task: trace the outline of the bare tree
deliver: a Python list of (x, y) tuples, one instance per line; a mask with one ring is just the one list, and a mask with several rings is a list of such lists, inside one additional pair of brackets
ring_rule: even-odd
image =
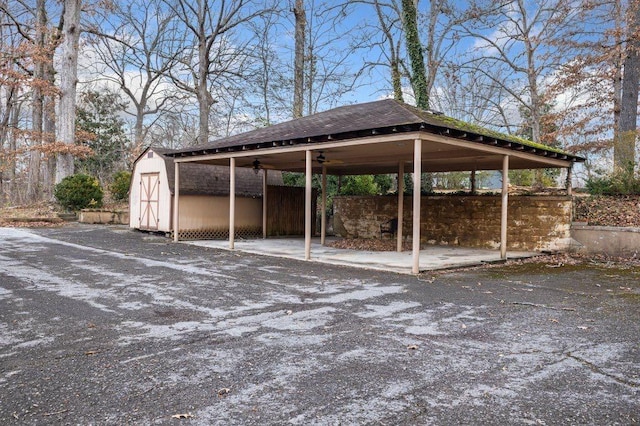
[[(168, 11), (164, 2), (160, 0), (136, 0), (113, 3), (106, 16), (98, 18), (88, 29), (93, 35), (90, 40), (100, 60), (95, 66), (94, 72), (103, 80), (116, 86), (127, 96), (134, 108), (134, 112), (129, 112), (134, 118), (134, 152), (140, 152), (150, 125), (159, 118), (161, 113), (175, 95), (168, 93), (169, 82), (164, 77), (175, 63), (177, 55), (182, 49), (177, 30), (175, 17)], [(151, 123), (145, 123), (149, 117), (155, 118)]]
[(365, 20), (362, 26), (353, 30), (353, 37), (357, 38), (356, 44), (370, 52), (376, 52), (376, 56), (364, 58), (361, 68), (363, 72), (371, 73), (380, 68), (384, 68), (389, 77), (395, 100), (404, 101), (403, 88), (403, 79), (406, 73), (403, 72), (404, 66), (402, 54), (404, 34), (402, 26), (401, 12), (396, 0), (383, 1), (379, 0), (361, 0), (357, 2), (371, 8), (377, 18), (377, 22), (370, 20)]
[(439, 111), (446, 111), (448, 115), (466, 122), (477, 124), (494, 129), (498, 129), (506, 133), (516, 132), (517, 124), (513, 116), (513, 111), (517, 111), (517, 106), (503, 87), (476, 70), (462, 67), (458, 64), (448, 63), (442, 70), (436, 81), (434, 90), (431, 97), (431, 107)]
[[(44, 104), (43, 83), (45, 80), (45, 61), (50, 57), (44, 54), (46, 28), (48, 24), (44, 0), (36, 0), (35, 23), (35, 37), (30, 40), (33, 46), (34, 57), (33, 70), (33, 80), (37, 83), (33, 85), (32, 104), (32, 138), (34, 141), (34, 145), (42, 145), (43, 137), (44, 111)], [(37, 149), (31, 149), (29, 157), (29, 161), (27, 185), (27, 198), (31, 200), (35, 200), (39, 197), (40, 175), (40, 168), (41, 152)]]
[(255, 93), (255, 101), (249, 100), (255, 121), (257, 126), (269, 126), (276, 120), (282, 119), (291, 116), (291, 77), (288, 72), (290, 68), (286, 59), (279, 50), (278, 41), (284, 39), (288, 30), (287, 25), (282, 22), (282, 11), (277, 10), (273, 13), (265, 14), (257, 18), (251, 25), (252, 30), (255, 35), (256, 44), (252, 54), (252, 64), (249, 74), (249, 82), (252, 86), (247, 89), (247, 93)]
[(337, 6), (332, 2), (321, 2), (317, 4), (312, 0), (307, 3), (307, 21), (305, 65), (305, 83), (306, 113), (310, 115), (322, 109), (332, 108), (338, 105), (344, 95), (351, 92), (357, 87), (362, 70), (357, 70), (354, 61), (356, 56), (354, 54), (360, 47), (349, 34), (352, 29), (352, 24), (347, 19), (352, 13), (353, 4), (349, 3)]
[[(536, 142), (544, 142), (541, 132), (543, 112), (549, 100), (545, 95), (546, 86), (544, 80), (559, 68), (560, 63), (566, 61), (567, 51), (563, 48), (568, 45), (560, 42), (572, 36), (579, 11), (570, 0), (545, 0), (537, 2), (533, 5), (523, 0), (513, 0), (494, 7), (475, 4), (473, 10), (486, 10), (485, 14), (479, 14), (472, 25), (465, 25), (468, 34), (476, 39), (475, 50), (483, 54), (474, 56), (468, 64), (480, 72), (491, 81), (502, 86), (518, 103), (529, 112), (532, 138)], [(499, 68), (502, 72), (496, 73)]]
[(293, 118), (298, 118), (303, 116), (304, 98), (304, 88), (305, 84), (304, 79), (305, 62), (306, 28), (306, 14), (304, 0), (295, 0), (295, 5), (293, 9), (293, 13), (295, 17), (295, 45), (294, 68), (294, 89), (293, 112)]
[(404, 102), (402, 86), (401, 60), (400, 56), (401, 44), (401, 37), (396, 33), (401, 32), (402, 25), (399, 18), (400, 14), (397, 9), (397, 5), (392, 1), (386, 9), (393, 9), (385, 11), (383, 6), (379, 0), (374, 0), (374, 5), (380, 28), (384, 38), (387, 49), (382, 49), (384, 56), (386, 56), (390, 72), (391, 81), (393, 89), (394, 99)]
[(447, 0), (436, 0), (421, 3), (415, 0), (361, 0), (357, 2), (371, 7), (377, 18), (377, 24), (369, 27), (362, 31), (363, 42), (361, 46), (380, 53), (376, 60), (364, 62), (364, 69), (372, 70), (378, 67), (388, 68), (394, 99), (404, 100), (406, 94), (403, 81), (408, 80), (417, 104), (419, 92), (422, 104), (429, 104), (433, 97), (438, 95), (438, 90), (434, 91), (437, 79), (442, 70), (450, 61), (448, 57), (453, 48), (457, 45), (459, 26), (470, 18), (459, 5)]
[[(64, 23), (62, 29), (63, 38), (60, 59), (60, 95), (58, 129), (57, 136), (60, 141), (68, 147), (73, 147), (75, 139), (76, 95), (78, 60), (78, 48), (80, 33), (80, 20), (81, 0), (64, 0)], [(74, 172), (74, 159), (72, 153), (63, 151), (58, 154), (57, 159), (55, 181), (57, 183)]]
[[(20, 134), (23, 145), (19, 147), (26, 157), (26, 163), (21, 168), (26, 172), (25, 187), (25, 201), (35, 201), (50, 193), (51, 186), (49, 161), (42, 161), (44, 154), (51, 158), (51, 144), (55, 136), (55, 130), (50, 127), (51, 101), (57, 94), (53, 79), (53, 58), (56, 45), (59, 39), (58, 30), (50, 25), (49, 14), (56, 11), (53, 4), (53, 8), (43, 0), (35, 0), (35, 2), (22, 1), (0, 4), (0, 12), (5, 19), (2, 28), (3, 51), (7, 60), (2, 69), (8, 73), (3, 79), (5, 87), (11, 86), (10, 97), (14, 102), (19, 95), (30, 99), (30, 108), (25, 108), (23, 112), (30, 115), (18, 119), (19, 127), (12, 128), (11, 135)], [(17, 153), (13, 157), (15, 164), (22, 164)]]
[(175, 85), (182, 90), (196, 97), (199, 108), (198, 144), (208, 143), (209, 131), (209, 116), (212, 105), (216, 102), (211, 93), (214, 89), (221, 90), (223, 86), (232, 84), (233, 79), (241, 79), (247, 42), (239, 37), (233, 37), (233, 31), (265, 11), (255, 8), (251, 1), (241, 0), (224, 1), (190, 0), (165, 0), (173, 13), (180, 20), (186, 31), (186, 46), (177, 66), (172, 67), (169, 74)]
[(636, 1), (630, 1), (627, 13), (627, 36), (626, 55), (624, 59), (624, 71), (621, 90), (621, 96), (619, 130), (614, 145), (614, 166), (617, 171), (622, 171), (633, 174), (635, 163), (635, 150), (637, 135), (638, 100), (640, 76), (640, 4)]

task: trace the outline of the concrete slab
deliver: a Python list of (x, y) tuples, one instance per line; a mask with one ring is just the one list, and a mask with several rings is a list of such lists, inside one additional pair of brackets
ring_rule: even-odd
[[(321, 245), (319, 239), (312, 239), (311, 254), (311, 261), (339, 265), (407, 274), (412, 274), (412, 254), (410, 250), (400, 253), (393, 251), (365, 251), (333, 248)], [(473, 266), (501, 261), (499, 250), (493, 250), (443, 246), (430, 246), (420, 251), (420, 272), (428, 271)], [(269, 239), (235, 240), (235, 251), (268, 256), (304, 260), (304, 238), (270, 238)], [(230, 250), (228, 240), (200, 240), (198, 241), (182, 241), (182, 243), (205, 247)], [(540, 254), (535, 252), (508, 252), (508, 258), (512, 259), (532, 257)]]

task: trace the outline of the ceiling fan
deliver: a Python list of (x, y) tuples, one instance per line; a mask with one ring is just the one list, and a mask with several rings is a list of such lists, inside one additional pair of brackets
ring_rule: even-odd
[(316, 161), (321, 165), (326, 165), (328, 166), (333, 165), (342, 164), (345, 162), (344, 161), (336, 159), (332, 159), (328, 160), (325, 156), (323, 151), (319, 151), (319, 155), (316, 157)]
[(259, 159), (256, 158), (251, 164), (255, 174), (258, 174), (259, 170), (264, 169), (274, 169), (274, 166), (266, 164), (262, 164)]

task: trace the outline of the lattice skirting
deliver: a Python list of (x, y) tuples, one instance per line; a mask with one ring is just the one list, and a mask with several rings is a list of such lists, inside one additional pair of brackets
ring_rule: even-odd
[[(228, 228), (212, 228), (208, 229), (181, 229), (179, 232), (179, 240), (189, 240), (220, 239), (224, 240), (229, 238), (229, 232)], [(242, 238), (246, 239), (253, 238), (257, 238), (262, 236), (262, 228), (259, 226), (254, 226), (252, 227), (237, 227), (235, 230), (235, 238)], [(171, 231), (171, 238), (175, 234)]]

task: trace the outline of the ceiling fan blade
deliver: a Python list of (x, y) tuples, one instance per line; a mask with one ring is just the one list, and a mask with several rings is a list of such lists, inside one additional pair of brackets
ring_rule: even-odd
[(344, 164), (344, 161), (342, 160), (337, 159), (333, 159), (331, 160), (327, 160), (322, 164), (327, 165), (335, 165)]

